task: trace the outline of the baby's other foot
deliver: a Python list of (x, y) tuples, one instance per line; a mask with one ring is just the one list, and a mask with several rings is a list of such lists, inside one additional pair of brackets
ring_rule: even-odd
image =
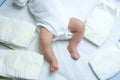
[(70, 53), (73, 59), (78, 60), (80, 57), (80, 55), (76, 49), (77, 48), (72, 48), (69, 46), (68, 45), (68, 50)]

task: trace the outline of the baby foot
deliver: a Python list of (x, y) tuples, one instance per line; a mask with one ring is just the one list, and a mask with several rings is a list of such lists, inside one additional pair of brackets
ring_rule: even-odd
[(81, 57), (80, 56), (77, 50), (75, 49), (77, 48), (73, 48), (70, 46), (68, 46), (68, 50), (70, 53), (73, 59), (77, 60)]
[(54, 62), (50, 64), (50, 72), (56, 72), (54, 71), (58, 70), (58, 66), (57, 62)]

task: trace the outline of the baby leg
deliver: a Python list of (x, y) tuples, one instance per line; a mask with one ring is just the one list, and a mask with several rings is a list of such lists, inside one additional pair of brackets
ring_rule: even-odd
[(50, 72), (53, 72), (57, 70), (58, 68), (58, 63), (56, 58), (54, 54), (54, 52), (52, 46), (53, 36), (48, 30), (43, 27), (40, 27), (40, 39), (41, 49), (44, 56), (50, 64)]
[(75, 18), (71, 18), (69, 24), (68, 29), (69, 27), (70, 32), (74, 33), (73, 34), (73, 35), (69, 43), (68, 48), (68, 49), (71, 54), (72, 58), (76, 60), (79, 59), (80, 55), (77, 50), (76, 48), (79, 43), (83, 37), (84, 31), (85, 31), (85, 27), (83, 22)]

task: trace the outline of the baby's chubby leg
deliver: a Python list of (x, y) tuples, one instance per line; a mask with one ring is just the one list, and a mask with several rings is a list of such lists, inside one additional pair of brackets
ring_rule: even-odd
[(50, 72), (53, 72), (57, 70), (58, 68), (58, 63), (56, 58), (54, 54), (54, 52), (52, 46), (53, 36), (48, 30), (43, 27), (40, 27), (40, 39), (41, 49), (44, 56), (50, 64)]
[(83, 37), (83, 35), (85, 30), (85, 26), (83, 22), (75, 18), (71, 18), (69, 24), (68, 29), (69, 27), (70, 32), (74, 33), (73, 34), (73, 35), (69, 43), (68, 48), (68, 49), (71, 54), (72, 58), (76, 60), (79, 59), (80, 55), (77, 50), (77, 48), (76, 48), (79, 43)]

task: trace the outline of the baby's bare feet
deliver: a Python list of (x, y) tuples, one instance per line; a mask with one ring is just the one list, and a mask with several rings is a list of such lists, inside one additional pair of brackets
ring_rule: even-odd
[(70, 53), (73, 59), (78, 60), (80, 57), (80, 55), (76, 49), (77, 48), (73, 48), (70, 46), (68, 46), (68, 50)]
[(58, 63), (56, 62), (51, 62), (50, 67), (50, 72), (56, 72), (54, 71), (58, 70)]

